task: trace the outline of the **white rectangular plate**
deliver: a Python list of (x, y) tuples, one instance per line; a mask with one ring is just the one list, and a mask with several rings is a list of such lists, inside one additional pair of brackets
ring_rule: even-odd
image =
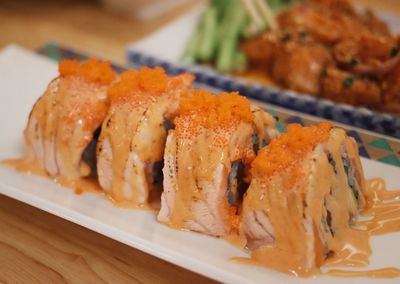
[[(222, 240), (190, 232), (176, 231), (156, 222), (154, 213), (146, 211), (116, 208), (100, 194), (89, 194), (75, 195), (72, 190), (63, 188), (44, 178), (19, 173), (8, 167), (0, 164), (0, 193), (16, 199), (88, 228), (104, 235), (165, 260), (219, 281), (233, 283), (330, 283), (381, 283), (381, 280), (365, 279), (360, 278), (346, 279), (324, 276), (308, 279), (298, 279), (260, 267), (237, 264), (229, 261), (230, 257), (246, 256), (245, 253)], [(9, 46), (0, 52), (0, 159), (21, 157), (23, 153), (23, 130), (30, 110), (36, 100), (42, 93), (51, 79), (57, 75), (57, 67), (55, 63), (45, 58), (15, 46)], [(400, 233), (372, 238), (373, 255), (370, 268), (376, 268), (400, 265)], [(381, 176), (386, 180), (389, 188), (400, 187), (400, 169), (374, 161), (362, 159), (367, 177)], [(390, 283), (399, 283), (394, 279), (384, 281)]]

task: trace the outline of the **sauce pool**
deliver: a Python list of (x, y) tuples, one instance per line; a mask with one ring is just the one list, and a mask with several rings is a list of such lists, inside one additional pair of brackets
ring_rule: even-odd
[(159, 198), (155, 198), (150, 201), (150, 205), (146, 205), (136, 206), (129, 202), (125, 203), (118, 201), (114, 200), (110, 197), (105, 195), (103, 190), (100, 186), (97, 179), (93, 177), (84, 178), (80, 178), (73, 181), (68, 180), (60, 177), (52, 178), (47, 174), (45, 170), (40, 167), (35, 161), (31, 161), (27, 159), (9, 159), (1, 161), (1, 163), (13, 168), (17, 171), (38, 176), (45, 177), (53, 180), (57, 184), (61, 185), (61, 186), (73, 189), (75, 194), (80, 195), (84, 193), (95, 193), (103, 195), (106, 199), (111, 201), (115, 207), (124, 208), (142, 209), (146, 210), (155, 211), (160, 208), (160, 202)]
[[(326, 268), (341, 266), (366, 267), (369, 264), (368, 259), (371, 253), (369, 245), (369, 236), (378, 235), (400, 231), (400, 191), (387, 191), (384, 179), (379, 178), (375, 178), (367, 181), (365, 194), (366, 200), (366, 207), (360, 214), (368, 220), (360, 220), (353, 226), (363, 228), (349, 232), (349, 236), (353, 236), (351, 244), (336, 255), (327, 259), (321, 267)], [(400, 277), (400, 269), (391, 267), (372, 270), (362, 270), (353, 271), (349, 270), (331, 269), (323, 273), (331, 276), (352, 277), (389, 278)], [(74, 189), (75, 194), (81, 194), (85, 192), (101, 193), (103, 192), (95, 178), (81, 179), (71, 182), (57, 177), (54, 181), (63, 186), (69, 187)], [(18, 171), (49, 178), (48, 174), (35, 163), (26, 159), (3, 160), (2, 163), (11, 167)], [(236, 247), (243, 248), (245, 243), (244, 239), (240, 236), (234, 235), (230, 235), (224, 239)], [(232, 262), (254, 265), (262, 265), (258, 260), (243, 258), (231, 258)], [(138, 207), (141, 209), (146, 209), (155, 210), (159, 205), (154, 206)], [(113, 202), (119, 208), (121, 204)], [(306, 276), (320, 273), (318, 271)]]

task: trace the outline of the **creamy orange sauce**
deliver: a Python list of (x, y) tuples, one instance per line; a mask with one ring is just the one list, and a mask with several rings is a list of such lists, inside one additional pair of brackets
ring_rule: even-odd
[(400, 269), (389, 267), (391, 268), (385, 268), (373, 270), (359, 271), (337, 270), (335, 269), (325, 273), (327, 275), (341, 277), (359, 277), (380, 278), (395, 278), (400, 277)]
[(2, 163), (13, 168), (17, 171), (44, 177), (49, 177), (48, 173), (41, 167), (38, 165), (37, 161), (33, 161), (25, 158), (26, 159), (9, 159), (1, 161), (1, 163)]
[(107, 116), (104, 120), (98, 146), (98, 171), (100, 179), (100, 184), (104, 189), (106, 193), (114, 202), (124, 206), (141, 207), (146, 206), (154, 200), (159, 200), (162, 189), (153, 184), (152, 177), (153, 164), (162, 161), (167, 133), (164, 127), (164, 119), (171, 120), (178, 106), (181, 95), (189, 91), (193, 76), (186, 74), (174, 77), (168, 77), (163, 69), (159, 67), (154, 69), (144, 67), (137, 71), (128, 71), (121, 74), (121, 80), (110, 87), (109, 94), (111, 101), (111, 106)]
[(18, 171), (38, 176), (50, 178), (56, 183), (62, 186), (67, 187), (73, 189), (76, 194), (81, 194), (85, 192), (90, 192), (101, 193), (102, 191), (98, 184), (96, 178), (82, 178), (74, 180), (68, 180), (64, 178), (60, 177), (50, 177), (46, 171), (42, 168), (39, 165), (36, 161), (32, 161), (25, 158), (26, 159), (11, 159), (2, 161), (0, 162), (11, 167)]
[(89, 175), (91, 171), (89, 166), (82, 159), (82, 154), (93, 138), (93, 134), (105, 117), (108, 107), (107, 89), (110, 82), (115, 76), (109, 63), (103, 63), (96, 60), (89, 60), (86, 64), (67, 60), (60, 63), (60, 76), (52, 81), (45, 92), (35, 104), (30, 114), (27, 126), (24, 133), (28, 159), (35, 160), (52, 176), (62, 176), (71, 180), (78, 179)]
[[(259, 249), (253, 251), (251, 259), (235, 258), (231, 261), (245, 264), (262, 265), (284, 272), (299, 276), (307, 276), (319, 273), (319, 266), (326, 268), (341, 266), (366, 267), (371, 253), (369, 245), (369, 236), (399, 231), (400, 225), (400, 191), (387, 191), (384, 180), (378, 178), (367, 181), (364, 193), (366, 208), (361, 212), (364, 217), (373, 217), (373, 219), (365, 221), (358, 221), (354, 223), (354, 227), (365, 227), (365, 230), (356, 230), (345, 226), (342, 230), (338, 230), (337, 234), (342, 234), (340, 241), (336, 240), (336, 245), (341, 248), (325, 260), (317, 260), (317, 267), (308, 270), (302, 264), (308, 261), (304, 259), (298, 260), (295, 255), (307, 256), (306, 244), (309, 240), (305, 233), (300, 233), (305, 229), (299, 229), (298, 225), (303, 217), (304, 211), (299, 210), (302, 197), (296, 194), (300, 188), (304, 188), (308, 185), (299, 183), (298, 188), (290, 191), (293, 196), (289, 197), (283, 191), (279, 190), (273, 191), (273, 194), (265, 195), (259, 201), (270, 204), (269, 214), (273, 211), (284, 213), (276, 217), (279, 223), (274, 222), (274, 227), (282, 228), (282, 232), (276, 231), (276, 239), (282, 239), (284, 243), (278, 243), (268, 246), (263, 246)], [(391, 278), (400, 276), (400, 269), (390, 267), (372, 270), (353, 271), (336, 269), (328, 270), (325, 274), (333, 276), (353, 277)], [(55, 182), (61, 185), (73, 188), (77, 194), (84, 192), (102, 192), (95, 179), (79, 179), (72, 182), (61, 178), (54, 178)], [(37, 163), (27, 159), (7, 160), (1, 162), (20, 171), (47, 177), (49, 176)], [(245, 243), (243, 236), (235, 234), (228, 234), (223, 238), (238, 247), (244, 247)], [(286, 206), (291, 210), (283, 210), (282, 200), (287, 200)], [(323, 187), (315, 191), (323, 196)], [(317, 180), (315, 184), (323, 184), (324, 180)], [(318, 246), (318, 241), (314, 240), (316, 251)], [(324, 168), (323, 164), (319, 164), (318, 169)], [(285, 250), (289, 244), (290, 252)], [(323, 163), (322, 159), (316, 163)], [(327, 176), (321, 172), (321, 176)], [(189, 209), (186, 213), (191, 214)], [(280, 232), (284, 235), (279, 237)], [(177, 210), (187, 210), (181, 208)], [(321, 199), (319, 196), (314, 198)]]
[[(372, 252), (369, 245), (369, 236), (391, 232), (400, 231), (400, 192), (388, 192), (382, 179), (373, 179), (365, 183), (354, 140), (346, 137), (344, 131), (339, 129), (332, 129), (329, 133), (330, 138), (324, 147), (317, 147), (308, 154), (304, 153), (302, 160), (297, 160), (301, 175), (289, 189), (287, 181), (290, 171), (285, 171), (269, 176), (268, 171), (262, 172), (259, 167), (267, 164), (264, 160), (258, 163), (259, 170), (254, 172), (253, 181), (245, 197), (243, 207), (242, 231), (247, 237), (248, 241), (247, 245), (253, 246), (257, 241), (248, 222), (255, 211), (267, 217), (271, 223), (273, 230), (273, 239), (252, 250), (250, 260), (242, 260), (246, 263), (256, 263), (286, 273), (304, 277), (320, 273), (320, 267), (328, 268), (340, 266), (361, 267), (366, 267), (369, 263), (368, 259)], [(341, 154), (344, 148), (352, 168), (358, 171), (355, 178), (364, 195), (356, 202), (352, 195), (343, 166)], [(331, 275), (382, 277), (395, 277), (399, 276), (397, 267), (368, 271), (351, 271), (333, 270), (326, 272)], [(321, 221), (326, 219), (328, 210), (330, 214), (330, 227), (335, 234), (332, 234), (321, 225)], [(356, 218), (358, 205), (362, 207), (361, 215), (370, 218), (365, 221), (360, 221)], [(324, 152), (328, 150), (335, 165), (335, 173)]]
[[(116, 206), (157, 210), (162, 189), (153, 184), (152, 165), (165, 157), (164, 178), (167, 182), (164, 194), (170, 210), (166, 218), (159, 220), (175, 228), (192, 230), (222, 237), (240, 249), (246, 246), (252, 251), (249, 259), (236, 258), (232, 261), (266, 266), (279, 271), (299, 276), (308, 276), (320, 273), (320, 268), (329, 269), (327, 275), (352, 277), (400, 277), (400, 269), (394, 268), (359, 271), (330, 269), (337, 266), (367, 267), (371, 253), (369, 236), (400, 231), (400, 192), (387, 191), (383, 179), (372, 179), (365, 183), (356, 143), (341, 130), (333, 128), (328, 122), (307, 129), (294, 124), (288, 128), (288, 133), (275, 140), (256, 159), (253, 147), (254, 132), (260, 141), (271, 138), (275, 121), (270, 115), (255, 107), (236, 93), (214, 96), (206, 91), (196, 91), (192, 94), (190, 88), (193, 77), (186, 74), (171, 78), (167, 76), (162, 68), (144, 68), (139, 71), (128, 71), (109, 88), (115, 76), (108, 63), (90, 60), (86, 63), (65, 60), (59, 65), (60, 76), (51, 82), (45, 93), (34, 106), (24, 133), (28, 156), (18, 160), (7, 160), (2, 162), (18, 171), (51, 178), (60, 185), (71, 188), (78, 194), (89, 192), (105, 194)], [(247, 169), (252, 161), (252, 182), (242, 205), (230, 205), (226, 193), (229, 173), (233, 162), (241, 159)], [(82, 159), (82, 154), (93, 139), (93, 132), (103, 123), (97, 151), (99, 178), (90, 177), (91, 169)], [(269, 237), (263, 239), (252, 231), (252, 220), (266, 230)], [(170, 130), (166, 146), (167, 133), (163, 124), (165, 119), (174, 120), (175, 130)], [(352, 173), (354, 185), (350, 185), (347, 176), (348, 171)], [(345, 165), (341, 151), (345, 151), (349, 165)], [(358, 191), (358, 198), (354, 194), (354, 186)]]
[(366, 193), (367, 204), (365, 210), (363, 210), (362, 215), (365, 216), (372, 217), (372, 219), (368, 221), (361, 221), (357, 222), (357, 226), (365, 226), (370, 235), (378, 235), (387, 233), (400, 231), (400, 191), (388, 191), (386, 188), (385, 181), (379, 177), (375, 179), (372, 179), (367, 182), (367, 188)]
[[(271, 221), (273, 240), (266, 241), (265, 245), (252, 250), (251, 257), (264, 265), (283, 272), (303, 276), (314, 274), (317, 266), (321, 264), (324, 252), (322, 247), (320, 221), (324, 213), (321, 210), (325, 197), (329, 195), (330, 190), (341, 187), (346, 188), (346, 184), (339, 184), (340, 180), (333, 179), (334, 173), (329, 164), (328, 160), (322, 155), (313, 155), (313, 146), (310, 142), (324, 143), (328, 138), (328, 134), (331, 127), (328, 123), (304, 129), (298, 126), (294, 126), (288, 129), (288, 133), (273, 141), (266, 151), (262, 151), (252, 164), (252, 171), (253, 179), (244, 199), (242, 214), (242, 231), (249, 239), (248, 246), (258, 246), (256, 238), (252, 244), (253, 229), (251, 223), (258, 222), (256, 218), (252, 221), (251, 214), (263, 215)], [(341, 211), (339, 221), (340, 225), (349, 221), (348, 211)], [(339, 212), (338, 205), (329, 196), (327, 202)], [(338, 198), (347, 203), (347, 194), (339, 194)], [(332, 238), (326, 236), (326, 242), (332, 242)], [(339, 148), (338, 144), (330, 147)], [(309, 181), (308, 176), (314, 177)], [(339, 164), (341, 159), (336, 158)], [(271, 151), (276, 148), (276, 152)]]
[(36, 161), (31, 161), (25, 158), (23, 159), (9, 159), (0, 162), (6, 165), (11, 167), (20, 172), (48, 178), (52, 179), (54, 182), (64, 187), (69, 188), (73, 190), (75, 194), (79, 195), (85, 193), (94, 193), (102, 195), (114, 204), (114, 206), (122, 208), (131, 208), (149, 210), (154, 211), (158, 211), (160, 207), (160, 198), (155, 196), (149, 200), (149, 204), (145, 204), (141, 206), (135, 206), (130, 203), (117, 202), (108, 196), (104, 195), (104, 191), (100, 186), (97, 179), (95, 177), (79, 178), (74, 180), (70, 180), (60, 177), (53, 177), (49, 176), (47, 172), (42, 168), (39, 165)]
[[(236, 247), (236, 248), (243, 249), (246, 247), (246, 239), (236, 231), (237, 232), (233, 232), (221, 238), (228, 242), (232, 245)], [(234, 259), (235, 258), (231, 259), (234, 260)]]
[[(214, 189), (218, 196), (216, 202), (220, 208), (216, 213), (222, 218), (221, 223), (224, 232), (228, 232), (233, 228), (230, 228), (235, 221), (230, 218), (235, 218), (236, 214), (235, 210), (231, 211), (225, 195), (227, 176), (234, 153), (231, 152), (229, 146), (221, 147), (220, 141), (226, 141), (231, 134), (237, 129), (232, 128), (216, 132), (212, 132), (205, 129), (199, 130), (201, 133), (190, 139), (177, 139), (175, 144), (176, 158), (176, 162), (179, 172), (176, 177), (176, 189), (174, 201), (174, 208), (170, 217), (170, 225), (176, 228), (188, 228), (187, 222), (194, 219), (193, 214), (195, 203), (202, 202), (206, 202), (207, 197)], [(245, 145), (244, 140), (251, 139), (252, 130), (251, 125), (243, 124), (238, 127), (243, 135), (241, 138), (242, 142), (237, 142)], [(222, 184), (213, 184), (218, 166), (223, 169), (216, 175), (220, 175), (223, 180)]]
[(269, 139), (267, 128), (273, 128), (275, 122), (271, 116), (256, 108), (251, 107), (247, 100), (235, 93), (229, 94), (224, 93), (217, 96), (205, 91), (198, 91), (191, 97), (183, 99), (177, 116), (174, 120), (175, 129), (170, 131), (165, 151), (164, 172), (164, 190), (163, 197), (166, 201), (164, 206), (170, 209), (161, 209), (158, 220), (178, 229), (188, 229), (212, 235), (229, 237), (230, 233), (237, 231), (239, 219), (238, 208), (228, 203), (226, 192), (228, 184), (228, 176), (231, 170), (231, 166), (234, 161), (240, 160), (246, 164), (254, 158), (252, 135), (257, 132), (259, 140)]

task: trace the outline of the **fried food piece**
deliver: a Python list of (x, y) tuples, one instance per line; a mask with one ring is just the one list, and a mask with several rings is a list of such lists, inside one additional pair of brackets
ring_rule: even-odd
[(339, 102), (348, 103), (354, 105), (362, 105), (373, 106), (379, 104), (381, 100), (381, 90), (379, 86), (375, 81), (365, 78), (359, 78), (350, 73), (334, 68), (328, 68), (325, 75), (322, 80), (321, 86), (322, 96), (331, 100)]
[(320, 92), (320, 79), (323, 71), (332, 61), (329, 52), (323, 47), (319, 45), (305, 45), (294, 43), (290, 44), (285, 44), (275, 51), (275, 59), (272, 68), (272, 77), (282, 85), (293, 90), (317, 96)]

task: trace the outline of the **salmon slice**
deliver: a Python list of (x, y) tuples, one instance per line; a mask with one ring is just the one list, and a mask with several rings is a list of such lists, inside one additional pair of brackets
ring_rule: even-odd
[[(233, 232), (238, 219), (238, 210), (241, 197), (246, 187), (245, 180), (245, 168), (247, 163), (255, 154), (256, 148), (266, 143), (278, 133), (274, 128), (274, 119), (268, 114), (256, 107), (252, 106), (243, 98), (235, 94), (222, 96), (220, 99), (209, 94), (194, 95), (190, 103), (193, 107), (193, 113), (185, 114), (180, 113), (175, 120), (175, 129), (169, 131), (164, 154), (163, 183), (164, 189), (161, 199), (161, 209), (157, 217), (159, 221), (176, 228), (190, 230), (215, 236), (223, 236)], [(246, 120), (239, 119), (235, 116), (234, 111), (241, 111), (250, 113), (250, 119)], [(219, 125), (210, 125), (207, 121), (215, 122)], [(214, 113), (212, 108), (216, 108)]]
[[(51, 110), (52, 105), (54, 105), (55, 99), (58, 91), (59, 83), (59, 77), (50, 83), (45, 93), (35, 104), (29, 116), (28, 122), (24, 133), (27, 150), (27, 155), (29, 159), (37, 161), (40, 167), (47, 169), (51, 175), (56, 175), (58, 172), (58, 166), (55, 161), (55, 154), (53, 148), (54, 142), (52, 138), (45, 140), (44, 136), (46, 124), (45, 122), (54, 119)], [(48, 113), (47, 117), (39, 120), (45, 113)]]
[[(107, 91), (109, 82), (114, 78), (114, 74), (109, 64), (92, 59), (85, 63), (67, 60), (60, 63), (60, 76), (52, 81), (43, 95), (35, 104), (29, 117), (25, 132), (25, 140), (27, 148), (27, 155), (29, 159), (34, 160), (52, 176), (60, 176), (68, 180), (72, 180), (91, 175), (91, 165), (83, 159), (86, 150), (93, 140), (93, 134), (100, 126), (105, 116), (108, 105)], [(105, 82), (103, 76), (107, 77)]]
[[(252, 164), (252, 180), (249, 188), (244, 197), (241, 224), (241, 230), (247, 241), (247, 246), (257, 259), (276, 269), (289, 273), (293, 272), (306, 274), (319, 268), (330, 255), (339, 252), (344, 246), (343, 235), (350, 230), (353, 221), (365, 204), (363, 194), (365, 186), (363, 172), (357, 150), (357, 145), (353, 138), (347, 136), (344, 130), (321, 124), (307, 129), (299, 126), (289, 126), (288, 134), (283, 135), (261, 151), (259, 155)], [(274, 263), (268, 260), (279, 257), (283, 261)]]
[(184, 74), (174, 77), (168, 77), (163, 69), (159, 68), (152, 69), (143, 67), (139, 72), (129, 71), (121, 75), (121, 80), (112, 86), (110, 90), (112, 102), (109, 112), (103, 124), (97, 150), (97, 168), (100, 185), (111, 199), (120, 205), (133, 206), (147, 206), (152, 195), (161, 193), (162, 171), (162, 163), (167, 131), (171, 120), (179, 104), (181, 96), (189, 92), (193, 79), (191, 75)]

